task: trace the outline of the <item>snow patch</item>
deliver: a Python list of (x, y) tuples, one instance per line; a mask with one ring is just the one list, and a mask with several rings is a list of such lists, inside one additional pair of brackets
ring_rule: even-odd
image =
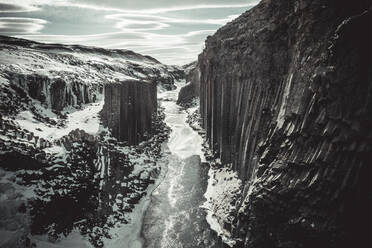
[[(99, 113), (102, 109), (104, 104), (104, 100), (102, 96), (99, 101), (95, 103), (86, 104), (82, 110), (76, 110), (71, 113), (66, 112), (74, 109), (67, 109), (63, 112), (68, 113), (66, 121), (63, 127), (58, 127), (50, 125), (36, 119), (34, 114), (29, 110), (20, 112), (15, 118), (15, 122), (22, 128), (34, 133), (35, 135), (45, 139), (51, 141), (58, 139), (68, 134), (72, 131), (78, 128), (84, 130), (86, 133), (94, 135), (98, 134), (100, 130), (100, 122)], [(49, 110), (43, 108), (39, 105), (38, 109), (42, 109), (42, 113), (55, 121), (59, 121), (54, 113)]]
[(221, 168), (217, 169), (211, 167), (208, 174), (209, 176), (207, 190), (204, 195), (207, 200), (201, 207), (207, 210), (207, 215), (206, 219), (212, 230), (214, 230), (222, 239), (222, 241), (231, 247), (236, 243), (231, 237), (231, 233), (223, 227), (224, 222), (229, 222), (232, 216), (230, 214), (236, 207), (231, 205), (241, 193), (242, 181), (238, 178), (237, 173), (228, 168)]
[(32, 242), (35, 243), (37, 248), (64, 248), (68, 247), (75, 248), (79, 247), (80, 248), (94, 248), (89, 241), (85, 237), (81, 235), (79, 231), (75, 230), (74, 230), (67, 236), (69, 237), (63, 237), (61, 238), (57, 241), (53, 243), (48, 240), (48, 235), (33, 235), (32, 238)]

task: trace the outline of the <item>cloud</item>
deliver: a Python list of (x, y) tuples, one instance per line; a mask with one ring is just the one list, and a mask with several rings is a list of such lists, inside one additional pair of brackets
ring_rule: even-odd
[(36, 33), (43, 29), (44, 25), (47, 23), (45, 20), (33, 18), (10, 17), (9, 17), (0, 17), (0, 33), (8, 34), (17, 33), (17, 34), (22, 33)]
[(16, 4), (10, 3), (8, 3), (0, 2), (0, 13), (10, 13), (25, 12), (38, 10), (39, 9), (33, 6), (24, 6)]
[(170, 17), (162, 16), (149, 15), (128, 13), (124, 13), (120, 14), (114, 14), (106, 15), (105, 18), (114, 20), (118, 22), (117, 28), (121, 29), (125, 27), (131, 26), (131, 24), (136, 24), (140, 25), (142, 24), (147, 25), (151, 24), (151, 28), (146, 30), (157, 30), (166, 28), (170, 26), (169, 24), (175, 23), (190, 24), (213, 24), (222, 25), (231, 20), (237, 17), (239, 15), (230, 15), (225, 18), (215, 19), (210, 18), (202, 19), (187, 19)]
[[(41, 9), (40, 7), (44, 5), (65, 5), (69, 3), (69, 0), (23, 0), (19, 1), (11, 0), (0, 0), (0, 12), (4, 13), (8, 13), (27, 12), (36, 11)], [(16, 2), (18, 3), (13, 3)]]
[(26, 35), (21, 35), (21, 37), (38, 41), (53, 43), (78, 44), (110, 48), (116, 48), (129, 49), (143, 54), (152, 56), (164, 63), (169, 64), (185, 64), (191, 61), (195, 60), (203, 47), (204, 39), (207, 35), (211, 34), (216, 30), (199, 30), (189, 32), (182, 35), (163, 35), (144, 32), (134, 32), (130, 33), (126, 32), (120, 32), (100, 34), (90, 35), (44, 35), (40, 34)]
[(55, 43), (76, 44), (109, 48), (117, 48), (128, 49), (152, 56), (164, 63), (173, 64), (184, 64), (196, 59), (203, 48), (206, 36), (212, 34), (221, 26), (235, 18), (241, 13), (250, 8), (256, 1), (231, 0), (228, 4), (221, 0), (189, 0), (185, 6), (185, 1), (177, 0), (160, 0), (156, 1), (140, 0), (116, 0), (102, 1), (94, 0), (90, 1), (84, 0), (22, 0), (24, 6), (39, 8), (39, 11), (14, 14), (19, 20), (9, 18), (0, 20), (0, 33), (11, 35), (43, 42)]
[(225, 0), (210, 0), (206, 1), (200, 0), (189, 0), (186, 2), (183, 0), (159, 0), (155, 1), (141, 0), (132, 1), (134, 0), (107, 0), (103, 1), (99, 0), (71, 0), (70, 4), (77, 6), (83, 7), (100, 8), (105, 8), (115, 10), (120, 10), (124, 11), (128, 13), (132, 12), (138, 12), (140, 9), (142, 13), (153, 14), (163, 13), (173, 11), (196, 9), (205, 8), (218, 8), (241, 7), (250, 7), (257, 4), (258, 0), (230, 0), (228, 5)]

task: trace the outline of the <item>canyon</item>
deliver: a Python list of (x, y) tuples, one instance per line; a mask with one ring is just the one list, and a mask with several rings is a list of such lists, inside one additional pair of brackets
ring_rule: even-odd
[(0, 247), (186, 247), (248, 247), (252, 248), (291, 247), (364, 247), (369, 241), (372, 202), (369, 164), (372, 158), (372, 45), (372, 37), (368, 32), (372, 23), (372, 3), (368, 0), (351, 1), (321, 0), (264, 0), (206, 38), (205, 46), (197, 61), (183, 66), (164, 65), (154, 58), (123, 49), (107, 49), (77, 45), (46, 44), (0, 35)]
[(117, 247), (114, 241), (126, 233), (135, 240), (134, 229), (124, 230), (128, 226), (137, 225), (144, 196), (150, 193), (162, 169), (157, 161), (161, 156), (161, 146), (168, 136), (169, 131), (163, 121), (164, 114), (157, 104), (157, 93), (175, 88), (174, 83), (184, 77), (183, 71), (177, 67), (164, 65), (152, 58), (126, 50), (112, 50), (74, 45), (46, 44), (15, 38), (0, 36), (0, 128), (0, 247), (104, 247)]

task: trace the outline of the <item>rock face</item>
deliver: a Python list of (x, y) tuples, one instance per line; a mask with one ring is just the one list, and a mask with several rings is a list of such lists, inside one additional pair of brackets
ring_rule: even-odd
[(35, 73), (31, 74), (15, 73), (9, 72), (9, 81), (11, 82), (11, 86), (15, 88), (20, 92), (24, 92), (25, 95), (29, 94), (30, 98), (38, 101), (47, 107), (55, 111), (62, 111), (65, 107), (72, 106), (78, 106), (96, 101), (96, 94), (102, 94), (102, 86), (95, 84), (86, 83), (83, 81), (75, 80), (69, 81), (71, 80), (59, 77), (52, 77)]
[(103, 124), (111, 129), (114, 137), (121, 141), (126, 141), (130, 144), (137, 144), (150, 136), (152, 132), (152, 120), (157, 111), (157, 94), (156, 83), (133, 80), (126, 80), (124, 81), (105, 85), (105, 103), (101, 113)]
[(234, 224), (230, 230), (239, 247), (360, 247), (368, 239), (372, 202), (370, 174), (372, 170), (369, 165), (372, 160), (372, 134), (370, 129), (372, 122), (372, 45), (371, 35), (366, 33), (372, 22), (372, 3), (368, 1), (344, 1), (326, 0), (304, 1), (264, 0), (255, 7), (220, 29), (206, 41), (206, 48), (199, 57), (200, 76), (200, 112), (209, 143), (224, 164), (232, 164), (245, 186), (236, 207)]
[(185, 75), (186, 81), (188, 84), (181, 88), (177, 101), (177, 104), (186, 105), (191, 103), (193, 99), (199, 97), (200, 85), (200, 71), (199, 66), (197, 62), (192, 63), (184, 66)]

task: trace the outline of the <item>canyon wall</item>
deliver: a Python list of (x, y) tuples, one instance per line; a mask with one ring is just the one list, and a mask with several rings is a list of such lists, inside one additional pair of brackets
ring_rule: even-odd
[[(51, 76), (34, 73), (35, 74), (29, 74), (9, 72), (7, 76), (10, 83), (10, 87), (16, 91), (17, 95), (23, 96), (28, 96), (32, 99), (38, 101), (47, 108), (49, 108), (54, 111), (61, 111), (66, 107), (78, 107), (84, 104), (95, 102), (98, 94), (102, 94), (102, 86), (78, 80), (71, 80), (60, 77), (51, 77)], [(6, 104), (4, 108), (10, 108)], [(12, 100), (10, 99), (9, 103), (11, 104)]]
[(177, 103), (183, 105), (191, 103), (195, 98), (199, 97), (200, 91), (200, 71), (199, 66), (197, 62), (193, 62), (193, 63), (188, 64), (183, 67), (185, 73), (186, 85), (182, 87), (180, 91), (178, 96)]
[(372, 219), (371, 170), (372, 152), (372, 96), (372, 38), (368, 31), (372, 22), (372, 5), (371, 1), (301, 0), (263, 0), (258, 5), (218, 30), (214, 35), (207, 38), (206, 47), (199, 57), (200, 77), (200, 111), (209, 144), (224, 165), (230, 164), (243, 182), (243, 192), (234, 207), (234, 218), (231, 227), (227, 227), (236, 241), (236, 247), (362, 247), (370, 232), (368, 227)]
[(121, 141), (126, 141), (130, 144), (137, 144), (149, 137), (152, 133), (152, 123), (154, 115), (157, 113), (157, 91), (155, 82), (150, 82), (134, 80), (126, 80), (116, 83), (106, 84), (104, 88), (105, 103), (101, 114), (103, 125), (109, 127), (114, 137)]

